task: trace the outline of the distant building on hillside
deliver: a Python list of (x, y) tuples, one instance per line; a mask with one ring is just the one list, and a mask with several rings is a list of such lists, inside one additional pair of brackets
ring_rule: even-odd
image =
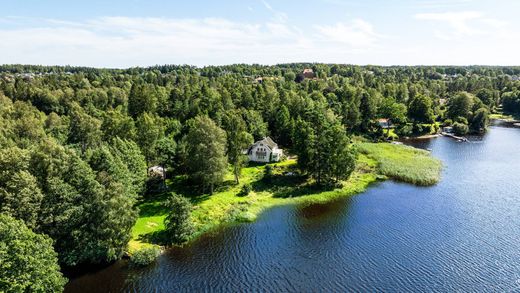
[(256, 142), (247, 149), (247, 154), (249, 161), (266, 163), (273, 162), (279, 162), (283, 154), (283, 150), (279, 148), (277, 144), (269, 137), (264, 137), (263, 139)]
[(305, 78), (309, 78), (311, 79), (315, 77), (316, 76), (313, 70), (314, 69), (308, 68), (307, 68), (303, 70), (302, 73), (304, 77)]
[(386, 129), (391, 128), (392, 125), (391, 124), (390, 120), (385, 118), (378, 119), (378, 124), (381, 128)]
[(164, 167), (160, 166), (153, 166), (149, 168), (148, 171), (149, 176), (155, 176), (159, 177), (163, 179), (166, 178), (166, 171)]

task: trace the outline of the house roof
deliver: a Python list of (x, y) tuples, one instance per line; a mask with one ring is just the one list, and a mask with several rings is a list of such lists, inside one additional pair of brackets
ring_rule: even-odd
[(265, 137), (261, 140), (257, 141), (252, 145), (256, 145), (261, 143), (267, 146), (272, 150), (273, 148), (277, 147), (277, 144), (269, 137)]

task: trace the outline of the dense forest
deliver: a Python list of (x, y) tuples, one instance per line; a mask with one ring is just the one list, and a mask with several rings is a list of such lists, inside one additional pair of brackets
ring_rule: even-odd
[[(352, 173), (356, 153), (350, 146), (353, 135), (379, 141), (440, 132), (441, 127), (452, 126), (456, 134), (481, 133), (486, 130), (490, 113), (520, 114), (520, 67), (393, 67), (309, 64), (283, 64), (274, 66), (238, 65), (199, 68), (188, 66), (157, 66), (148, 68), (106, 69), (12, 65), (0, 65), (0, 237), (8, 243), (0, 247), (0, 291), (36, 291), (47, 283), (59, 288), (65, 282), (57, 271), (59, 267), (115, 261), (123, 256), (137, 215), (136, 200), (164, 189), (163, 177), (151, 176), (149, 168), (156, 165), (166, 168), (167, 176), (186, 175), (198, 188), (198, 192), (210, 194), (222, 182), (225, 171), (231, 169), (238, 184), (242, 167), (246, 162), (242, 151), (256, 140), (270, 136), (291, 155), (297, 156), (299, 168), (319, 185), (333, 184)], [(183, 242), (190, 230), (182, 221), (189, 216), (184, 207), (188, 204), (184, 198), (171, 198), (170, 205), (179, 213), (168, 216), (171, 243)], [(25, 279), (14, 277), (26, 266), (34, 273)], [(383, 130), (378, 119), (388, 119), (394, 127)], [(42, 255), (26, 256), (36, 246)]]

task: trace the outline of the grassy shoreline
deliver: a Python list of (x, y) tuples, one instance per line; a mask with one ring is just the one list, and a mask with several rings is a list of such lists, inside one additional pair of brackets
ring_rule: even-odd
[[(194, 206), (192, 217), (195, 227), (195, 232), (191, 240), (226, 223), (254, 221), (263, 211), (274, 206), (290, 204), (303, 204), (324, 203), (342, 197), (351, 196), (363, 192), (371, 183), (389, 178), (396, 180), (424, 186), (436, 184), (440, 179), (441, 165), (440, 161), (432, 157), (429, 152), (402, 145), (395, 145), (383, 143), (356, 143), (359, 153), (355, 170), (348, 180), (341, 182), (342, 187), (329, 190), (317, 189), (312, 183), (300, 176), (286, 176), (286, 172), (296, 170), (296, 160), (290, 160), (273, 164), (274, 176), (269, 182), (262, 180), (265, 165), (251, 166), (244, 168), (239, 185), (235, 185), (231, 173), (227, 177), (222, 187), (216, 190), (213, 195), (190, 195), (183, 184), (183, 178), (177, 178), (170, 183), (174, 191), (190, 198)], [(143, 248), (153, 246), (149, 236), (164, 229), (163, 221), (168, 211), (161, 205), (167, 195), (160, 195), (139, 203), (140, 215), (132, 230), (132, 238), (128, 248), (131, 253)], [(241, 197), (236, 195), (240, 192), (242, 185), (247, 183), (253, 185), (253, 191), (247, 196)]]

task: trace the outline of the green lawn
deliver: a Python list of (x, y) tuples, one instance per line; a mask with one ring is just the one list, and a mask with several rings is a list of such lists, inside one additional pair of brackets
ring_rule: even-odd
[[(272, 164), (274, 172), (273, 178), (268, 182), (262, 180), (265, 165), (256, 165), (247, 167), (243, 169), (239, 185), (235, 185), (231, 171), (226, 177), (223, 185), (212, 195), (198, 195), (193, 192), (193, 188), (186, 184), (186, 178), (180, 177), (168, 182), (169, 186), (177, 193), (187, 197), (192, 201), (194, 208), (192, 214), (195, 230), (194, 238), (201, 234), (225, 223), (241, 221), (253, 221), (264, 210), (275, 205), (290, 204), (305, 204), (325, 202), (341, 197), (356, 194), (364, 191), (368, 185), (379, 179), (389, 177), (408, 182), (421, 185), (435, 184), (439, 179), (441, 166), (439, 161), (429, 156), (428, 152), (404, 146), (388, 144), (358, 143), (359, 153), (356, 169), (348, 180), (343, 182), (341, 188), (326, 190), (320, 189), (302, 176), (285, 176), (285, 172), (296, 171), (296, 160), (290, 160)], [(132, 230), (133, 239), (129, 243), (129, 252), (152, 245), (149, 236), (158, 231), (164, 229), (163, 221), (167, 212), (162, 205), (166, 195), (159, 195), (143, 201), (139, 203), (140, 213), (138, 220)], [(245, 182), (252, 185), (253, 191), (247, 196), (236, 196)], [(412, 171), (410, 176), (406, 175), (408, 171)]]

